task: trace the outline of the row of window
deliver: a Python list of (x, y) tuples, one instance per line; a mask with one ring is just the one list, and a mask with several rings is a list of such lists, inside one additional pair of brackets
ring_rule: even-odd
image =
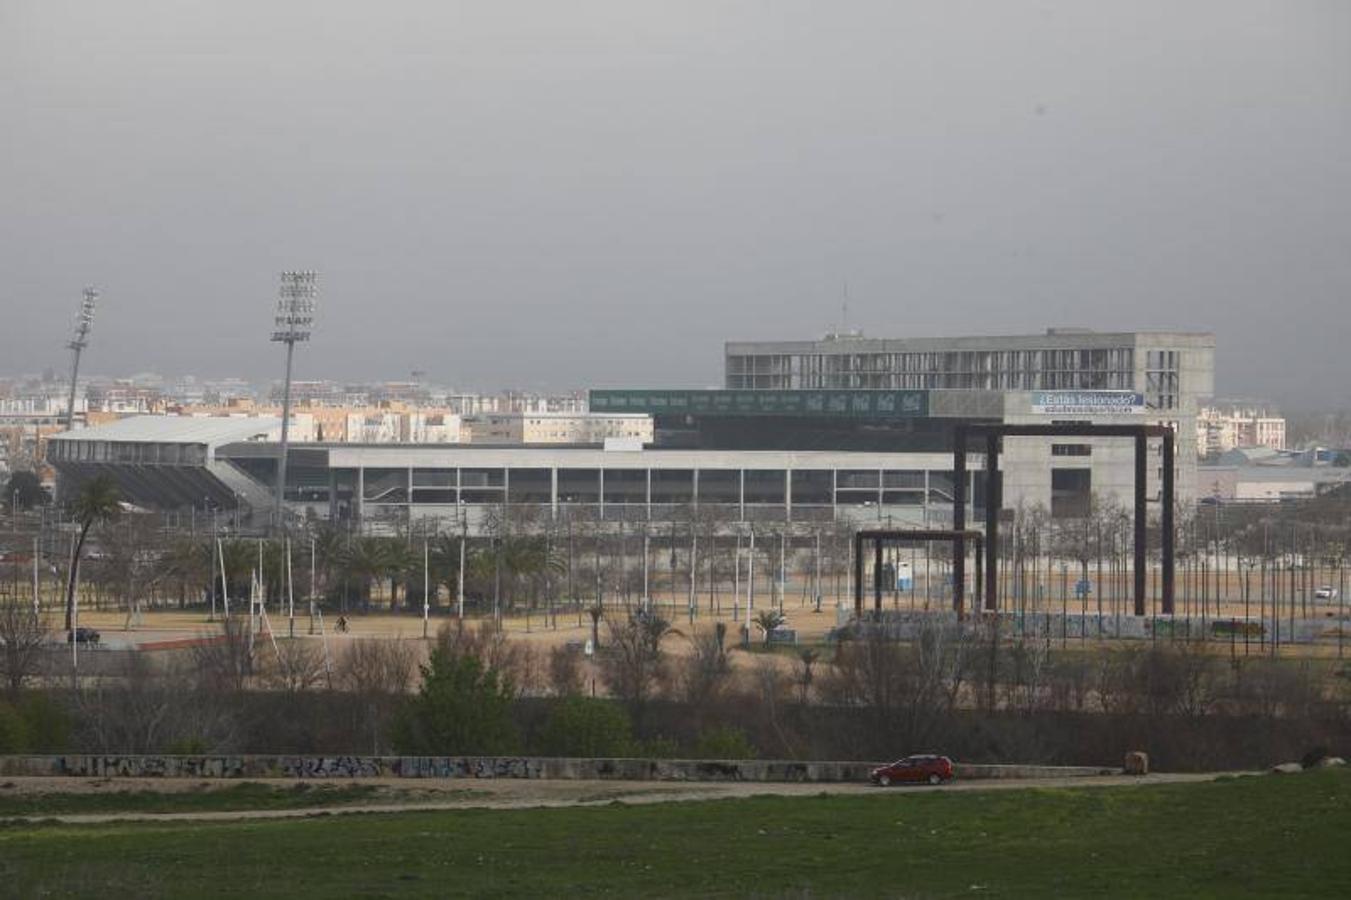
[[(981, 389), (992, 390), (1103, 389), (1125, 390), (1134, 388), (1134, 351), (1129, 347), (1076, 350), (937, 351), (894, 353), (838, 353), (739, 355), (726, 358), (726, 387), (746, 389)], [(1175, 369), (1176, 351), (1158, 351), (1171, 355)]]
[[(567, 469), (510, 469), (437, 469), (367, 468), (359, 477), (356, 470), (338, 470), (333, 477), (340, 497), (360, 495), (366, 503), (467, 504), (500, 503), (547, 504), (551, 503), (662, 504), (706, 503), (717, 504), (875, 505), (880, 504), (917, 505), (952, 502), (954, 479), (951, 471), (895, 470), (764, 470), (708, 469), (699, 470)], [(968, 473), (974, 490), (983, 491), (983, 473)], [(301, 478), (304, 470), (295, 470), (290, 481)]]
[(58, 460), (81, 462), (116, 463), (154, 465), (181, 465), (198, 466), (206, 464), (207, 452), (205, 445), (200, 444), (68, 440), (53, 442), (54, 454)]

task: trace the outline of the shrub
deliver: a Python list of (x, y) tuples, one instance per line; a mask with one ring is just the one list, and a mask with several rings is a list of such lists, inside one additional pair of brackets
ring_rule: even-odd
[(169, 743), (166, 747), (166, 754), (180, 756), (191, 756), (204, 755), (210, 752), (210, 748), (204, 739), (200, 737), (183, 737)]
[(583, 678), (581, 660), (581, 654), (567, 646), (557, 646), (552, 649), (548, 658), (548, 675), (549, 685), (555, 695), (563, 697), (581, 694), (583, 686)]
[(7, 703), (0, 701), (0, 754), (15, 753), (23, 752), (27, 747), (27, 729), (26, 724), (17, 709)]
[(422, 666), (423, 682), (417, 696), (407, 701), (401, 709), (394, 728), (394, 744), (400, 754), (410, 755), (482, 754), (491, 755), (513, 753), (520, 741), (511, 717), (514, 689), (509, 679), (490, 669), (476, 656), (456, 652), (443, 645), (433, 651), (428, 663)]
[(71, 728), (71, 718), (66, 707), (47, 694), (30, 692), (22, 698), (18, 710), (25, 726), (26, 736), (26, 748), (27, 752), (46, 753), (63, 752), (69, 748)]
[(701, 734), (694, 748), (694, 755), (699, 759), (733, 760), (754, 759), (758, 754), (756, 748), (751, 744), (744, 731), (733, 726), (721, 726), (706, 731)]
[(1328, 757), (1328, 751), (1326, 747), (1322, 746), (1316, 746), (1306, 751), (1301, 758), (1301, 766), (1306, 769), (1310, 769), (1315, 767), (1324, 759)]
[(541, 736), (541, 747), (547, 755), (570, 757), (619, 757), (627, 755), (632, 748), (630, 719), (624, 709), (612, 701), (570, 696), (554, 703)]
[(631, 756), (650, 759), (675, 759), (681, 756), (678, 744), (673, 739), (658, 736), (637, 743), (632, 747)]

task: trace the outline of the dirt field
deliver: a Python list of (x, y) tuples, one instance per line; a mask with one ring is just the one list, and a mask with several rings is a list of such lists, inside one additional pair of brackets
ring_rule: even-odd
[[(263, 818), (291, 818), (339, 814), (400, 812), (413, 810), (516, 809), (607, 805), (616, 802), (634, 805), (772, 795), (779, 796), (852, 795), (877, 793), (883, 790), (867, 784), (732, 783), (695, 783), (500, 779), (414, 779), (382, 778), (335, 782), (378, 785), (381, 790), (362, 802), (337, 806), (285, 809), (240, 810), (176, 813), (110, 812), (52, 815), (41, 818), (72, 823), (92, 823), (127, 820), (158, 821), (200, 821)], [(0, 784), (0, 794), (111, 794), (136, 791), (166, 793), (225, 789), (239, 782), (228, 780), (206, 782), (199, 779), (90, 779), (45, 777), (41, 778), (9, 778)], [(920, 785), (888, 789), (900, 801), (910, 793), (937, 791), (999, 791), (1057, 787), (1095, 787), (1209, 781), (1221, 776), (1214, 774), (1157, 774), (1144, 777), (1116, 776), (957, 782), (935, 787)], [(286, 779), (247, 779), (251, 782), (287, 789), (303, 782)]]

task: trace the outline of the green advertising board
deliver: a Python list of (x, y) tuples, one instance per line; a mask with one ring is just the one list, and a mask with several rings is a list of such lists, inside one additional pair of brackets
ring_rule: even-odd
[(920, 418), (928, 416), (928, 392), (912, 390), (671, 390), (646, 389), (642, 390), (590, 390), (590, 411), (600, 413), (644, 413), (653, 415), (798, 416), (882, 419)]

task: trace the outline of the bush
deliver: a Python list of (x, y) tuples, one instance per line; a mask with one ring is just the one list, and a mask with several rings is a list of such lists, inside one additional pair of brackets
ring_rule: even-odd
[(22, 698), (18, 711), (22, 717), (26, 732), (26, 751), (38, 753), (54, 753), (66, 751), (70, 745), (71, 719), (67, 708), (47, 694), (30, 692)]
[(515, 691), (510, 681), (485, 665), (478, 657), (440, 646), (433, 651), (428, 663), (422, 666), (423, 682), (418, 695), (405, 703), (394, 725), (394, 743), (398, 752), (405, 755), (439, 755), (462, 754), (495, 755), (513, 753), (520, 742), (511, 715)]
[(7, 703), (0, 702), (0, 754), (20, 753), (27, 749), (27, 727), (25, 722), (17, 709)]
[(581, 654), (569, 646), (558, 646), (553, 648), (548, 657), (548, 678), (550, 687), (556, 696), (564, 697), (581, 694), (583, 687), (583, 678)]
[(675, 759), (681, 756), (679, 746), (674, 740), (660, 736), (635, 743), (631, 750), (631, 756), (650, 759)]
[(703, 732), (694, 748), (694, 755), (699, 759), (732, 760), (755, 759), (758, 754), (756, 748), (751, 744), (744, 731), (733, 726), (722, 726)]
[(631, 728), (628, 714), (614, 702), (571, 695), (554, 703), (541, 736), (541, 745), (544, 753), (552, 756), (573, 757), (620, 757), (628, 755), (632, 749)]
[(1306, 751), (1301, 758), (1301, 766), (1306, 769), (1310, 769), (1316, 767), (1323, 759), (1327, 758), (1329, 754), (1327, 748), (1323, 746), (1316, 746)]
[(166, 747), (166, 754), (180, 756), (193, 756), (204, 755), (210, 752), (210, 748), (204, 739), (200, 737), (183, 737), (169, 743)]

